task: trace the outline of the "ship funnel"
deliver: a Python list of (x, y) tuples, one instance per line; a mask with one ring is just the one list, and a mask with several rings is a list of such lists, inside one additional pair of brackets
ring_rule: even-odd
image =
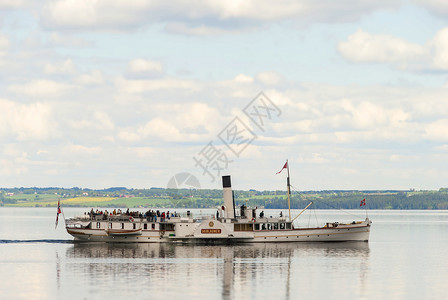
[(225, 218), (235, 218), (234, 205), (233, 194), (231, 186), (231, 179), (230, 175), (225, 175), (227, 176), (222, 176), (223, 188), (224, 208), (224, 214)]

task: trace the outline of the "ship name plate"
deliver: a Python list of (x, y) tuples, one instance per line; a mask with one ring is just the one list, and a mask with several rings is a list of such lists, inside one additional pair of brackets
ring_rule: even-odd
[(219, 234), (221, 233), (221, 229), (201, 229), (201, 233), (204, 234)]

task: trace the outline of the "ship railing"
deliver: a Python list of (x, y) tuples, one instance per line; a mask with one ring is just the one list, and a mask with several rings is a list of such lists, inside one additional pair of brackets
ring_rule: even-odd
[(91, 219), (89, 215), (78, 215), (80, 216), (76, 216), (72, 219), (75, 220), (79, 220), (86, 221), (91, 220)]

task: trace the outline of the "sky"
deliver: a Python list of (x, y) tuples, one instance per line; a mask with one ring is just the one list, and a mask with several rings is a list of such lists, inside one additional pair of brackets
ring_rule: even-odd
[(433, 190), (448, 186), (448, 2), (437, 0), (338, 0), (221, 1), (75, 0), (0, 0), (0, 187), (77, 187), (99, 189), (118, 186), (133, 188), (167, 187), (169, 182), (179, 187), (221, 188), (221, 175), (231, 175), (233, 189), (285, 190), (286, 170), (276, 175), (288, 159), (293, 190), (368, 189), (400, 189)]

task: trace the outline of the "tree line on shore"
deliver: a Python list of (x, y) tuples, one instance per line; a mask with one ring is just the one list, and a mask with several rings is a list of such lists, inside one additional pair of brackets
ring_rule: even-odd
[[(132, 206), (151, 206), (151, 199), (164, 199), (167, 207), (192, 208), (210, 208), (222, 205), (222, 190), (192, 189), (166, 189), (162, 188), (140, 189), (128, 189), (123, 186), (100, 190), (73, 188), (69, 189), (57, 188), (14, 188), (10, 189), (0, 188), (0, 205), (12, 205), (29, 201), (37, 201), (37, 199), (61, 199), (85, 196), (92, 197), (123, 197), (123, 206), (126, 206), (126, 197), (136, 197), (143, 200), (141, 204), (134, 201)], [(360, 209), (361, 200), (366, 199), (367, 209), (448, 209), (448, 188), (442, 188), (436, 191), (416, 191), (412, 190), (406, 191), (384, 190), (367, 191), (347, 190), (313, 191), (294, 192), (291, 196), (291, 207), (298, 209), (304, 207), (312, 200), (315, 209)], [(287, 196), (285, 191), (258, 191), (254, 190), (244, 191), (234, 190), (235, 204), (262, 207), (269, 209), (282, 209), (287, 208)], [(103, 206), (113, 206), (113, 204), (102, 203)]]

